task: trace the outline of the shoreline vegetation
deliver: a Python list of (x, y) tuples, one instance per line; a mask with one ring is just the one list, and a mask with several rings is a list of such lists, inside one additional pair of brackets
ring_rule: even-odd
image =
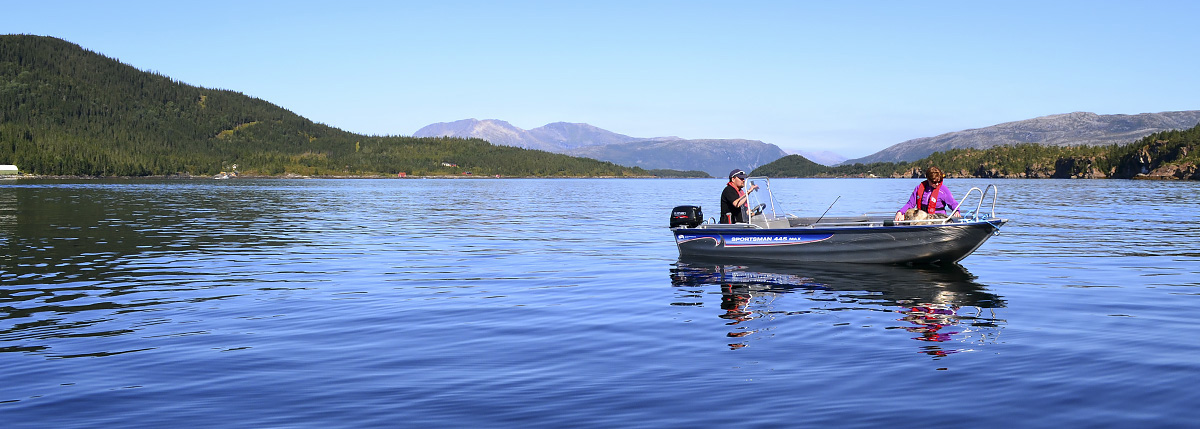
[(922, 176), (924, 167), (937, 166), (950, 178), (1036, 178), (1093, 179), (1200, 180), (1200, 125), (1189, 129), (1158, 132), (1126, 145), (1088, 146), (1049, 146), (1030, 143), (981, 149), (957, 149), (936, 153), (915, 162), (858, 164), (829, 167), (817, 164), (796, 155), (790, 155), (755, 169), (751, 174), (775, 177), (872, 177), (917, 178)]
[[(59, 178), (121, 177), (208, 178), (223, 176), (287, 178), (383, 178), (403, 175), (415, 178), (617, 177), (710, 178), (706, 172), (642, 168), (530, 149), (495, 145), (480, 139), (361, 135), (311, 121), (274, 104), (233, 91), (192, 86), (153, 72), (143, 71), (61, 39), (28, 35), (0, 35), (0, 164), (16, 164), (24, 177)], [(925, 166), (936, 165), (953, 178), (1143, 178), (1200, 180), (1200, 126), (1187, 130), (1156, 133), (1130, 145), (1061, 147), (1030, 144), (939, 152), (915, 162), (859, 164), (831, 167), (820, 165), (798, 155), (789, 155), (755, 169), (750, 174), (777, 177), (919, 177)]]

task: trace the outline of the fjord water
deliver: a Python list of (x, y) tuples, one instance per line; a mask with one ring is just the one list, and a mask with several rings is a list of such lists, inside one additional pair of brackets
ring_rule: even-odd
[[(1095, 180), (947, 180), (956, 196), (993, 182), (1000, 188), (996, 214), (1012, 221), (960, 265), (936, 268), (722, 264), (678, 260), (666, 218), (674, 205), (697, 204), (715, 216), (721, 179), (238, 180), (0, 181), (0, 415), (4, 427), (705, 427), (922, 427), (936, 425), (997, 427), (1186, 427), (1200, 416), (1200, 208), (1198, 183)], [(777, 200), (796, 215), (829, 215), (896, 210), (917, 180), (871, 179), (773, 179)]]

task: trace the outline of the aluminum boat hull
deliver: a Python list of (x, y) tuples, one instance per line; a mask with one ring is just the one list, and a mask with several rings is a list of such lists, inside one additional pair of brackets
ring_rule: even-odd
[(777, 228), (750, 228), (743, 226), (702, 225), (696, 228), (679, 227), (672, 229), (680, 257), (725, 258), (793, 263), (826, 262), (876, 264), (931, 264), (956, 263), (969, 255), (990, 238), (1008, 220), (996, 218), (925, 225), (852, 226)]

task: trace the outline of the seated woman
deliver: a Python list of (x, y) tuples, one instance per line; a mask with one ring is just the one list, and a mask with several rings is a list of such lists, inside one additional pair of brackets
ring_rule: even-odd
[(895, 214), (895, 221), (908, 220), (920, 220), (932, 218), (948, 218), (947, 210), (951, 208), (957, 208), (958, 204), (948, 187), (943, 185), (944, 173), (937, 167), (929, 167), (924, 173), (926, 180), (918, 184), (907, 203)]

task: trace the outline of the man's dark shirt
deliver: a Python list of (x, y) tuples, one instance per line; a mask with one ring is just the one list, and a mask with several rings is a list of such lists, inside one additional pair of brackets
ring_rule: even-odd
[(734, 186), (727, 184), (721, 196), (721, 211), (719, 223), (745, 223), (745, 218), (744, 207), (740, 208), (734, 206), (734, 201), (741, 197), (738, 191)]

